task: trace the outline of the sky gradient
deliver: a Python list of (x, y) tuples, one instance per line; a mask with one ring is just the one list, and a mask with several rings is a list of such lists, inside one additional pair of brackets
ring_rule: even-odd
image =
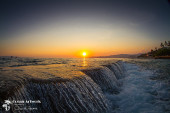
[(130, 54), (143, 53), (149, 51), (154, 48), (159, 46), (160, 42), (164, 42), (166, 40), (170, 40), (170, 5), (167, 0), (88, 0), (83, 1), (75, 0), (31, 0), (18, 0), (14, 1), (2, 0), (0, 2), (0, 12), (1, 16), (0, 21), (0, 55), (3, 56), (18, 56), (41, 57), (78, 57), (82, 51), (87, 51), (90, 56), (101, 56), (119, 54)]

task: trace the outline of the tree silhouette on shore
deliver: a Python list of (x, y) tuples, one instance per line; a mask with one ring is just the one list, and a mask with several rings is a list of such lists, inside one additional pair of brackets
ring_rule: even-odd
[(162, 41), (160, 44), (160, 48), (155, 47), (154, 51), (152, 48), (150, 52), (140, 55), (139, 57), (156, 57), (154, 58), (162, 56), (166, 57), (170, 57), (170, 41), (166, 41), (163, 43)]

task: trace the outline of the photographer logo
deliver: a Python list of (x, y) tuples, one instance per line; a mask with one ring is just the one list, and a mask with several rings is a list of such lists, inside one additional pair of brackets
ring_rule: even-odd
[(10, 109), (10, 107), (11, 101), (7, 100), (5, 100), (4, 104), (1, 106), (6, 110), (4, 111), (9, 111)]

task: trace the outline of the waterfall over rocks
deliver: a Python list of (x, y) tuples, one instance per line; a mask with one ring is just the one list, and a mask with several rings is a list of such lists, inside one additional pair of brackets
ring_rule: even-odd
[[(117, 80), (123, 77), (124, 70), (123, 69), (123, 64), (121, 61), (98, 68), (81, 70), (81, 71), (87, 75), (82, 75), (78, 77), (74, 77), (70, 79), (62, 79), (58, 77), (57, 79), (46, 79), (48, 80), (34, 79), (34, 78), (27, 80), (23, 79), (27, 82), (25, 82), (11, 95), (6, 99), (13, 100), (39, 100), (42, 102), (37, 104), (33, 103), (34, 104), (29, 105), (29, 107), (37, 108), (39, 110), (33, 110), (28, 112), (37, 113), (41, 112), (46, 113), (100, 113), (108, 113), (111, 109), (113, 104), (111, 104), (109, 100), (106, 97), (104, 93), (118, 94), (120, 91), (121, 83)], [(15, 108), (10, 109), (9, 113), (10, 112), (19, 112), (17, 111), (16, 110), (17, 106), (15, 104)], [(28, 105), (26, 104), (22, 106), (28, 107)], [(18, 108), (20, 107), (19, 105)], [(26, 112), (28, 111), (23, 111)]]
[[(170, 109), (170, 90), (169, 77), (170, 73), (169, 69), (170, 63), (164, 60), (140, 59), (124, 59), (126, 62), (114, 60), (115, 59), (88, 59), (85, 61), (83, 61), (87, 65), (81, 64), (83, 59), (31, 59), (20, 58), (16, 59), (8, 59), (1, 61), (4, 65), (0, 67), (0, 113), (169, 113)], [(63, 63), (61, 62), (66, 61)]]
[[(29, 83), (17, 91), (13, 96), (8, 99), (13, 100), (41, 100), (41, 104), (35, 104), (35, 106), (33, 106), (38, 108), (38, 112), (49, 112), (53, 113), (60, 112), (58, 113), (66, 112), (77, 113), (90, 112), (88, 113), (95, 112), (100, 113), (106, 112), (109, 108), (108, 101), (103, 94), (100, 88), (93, 80), (87, 76), (82, 76), (82, 77), (69, 80), (65, 82), (54, 83), (50, 83), (40, 84), (32, 82)], [(32, 111), (35, 112), (37, 111)]]
[(118, 93), (119, 91), (119, 83), (116, 77), (115, 76), (115, 75), (109, 68), (105, 67), (103, 68), (101, 68), (89, 70), (83, 70), (84, 73), (92, 78), (94, 81), (95, 82), (100, 86), (103, 91), (107, 91), (115, 93)]

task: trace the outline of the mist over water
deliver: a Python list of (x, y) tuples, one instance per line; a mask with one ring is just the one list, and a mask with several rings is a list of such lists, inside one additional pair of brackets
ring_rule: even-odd
[[(58, 58), (30, 58), (0, 57), (0, 97), (1, 107), (5, 99), (14, 100), (40, 100), (42, 104), (32, 104), (28, 106), (35, 107), (39, 110), (33, 110), (28, 112), (38, 113), (41, 112), (53, 112), (66, 113), (70, 112), (75, 113), (82, 113), (86, 112), (91, 113), (166, 113), (170, 112), (170, 70), (169, 72), (170, 65), (169, 60), (157, 60), (149, 59), (151, 60), (141, 59), (105, 59), (107, 58), (99, 59), (92, 58), (86, 59), (80, 59)], [(11, 108), (9, 112), (18, 112)]]

